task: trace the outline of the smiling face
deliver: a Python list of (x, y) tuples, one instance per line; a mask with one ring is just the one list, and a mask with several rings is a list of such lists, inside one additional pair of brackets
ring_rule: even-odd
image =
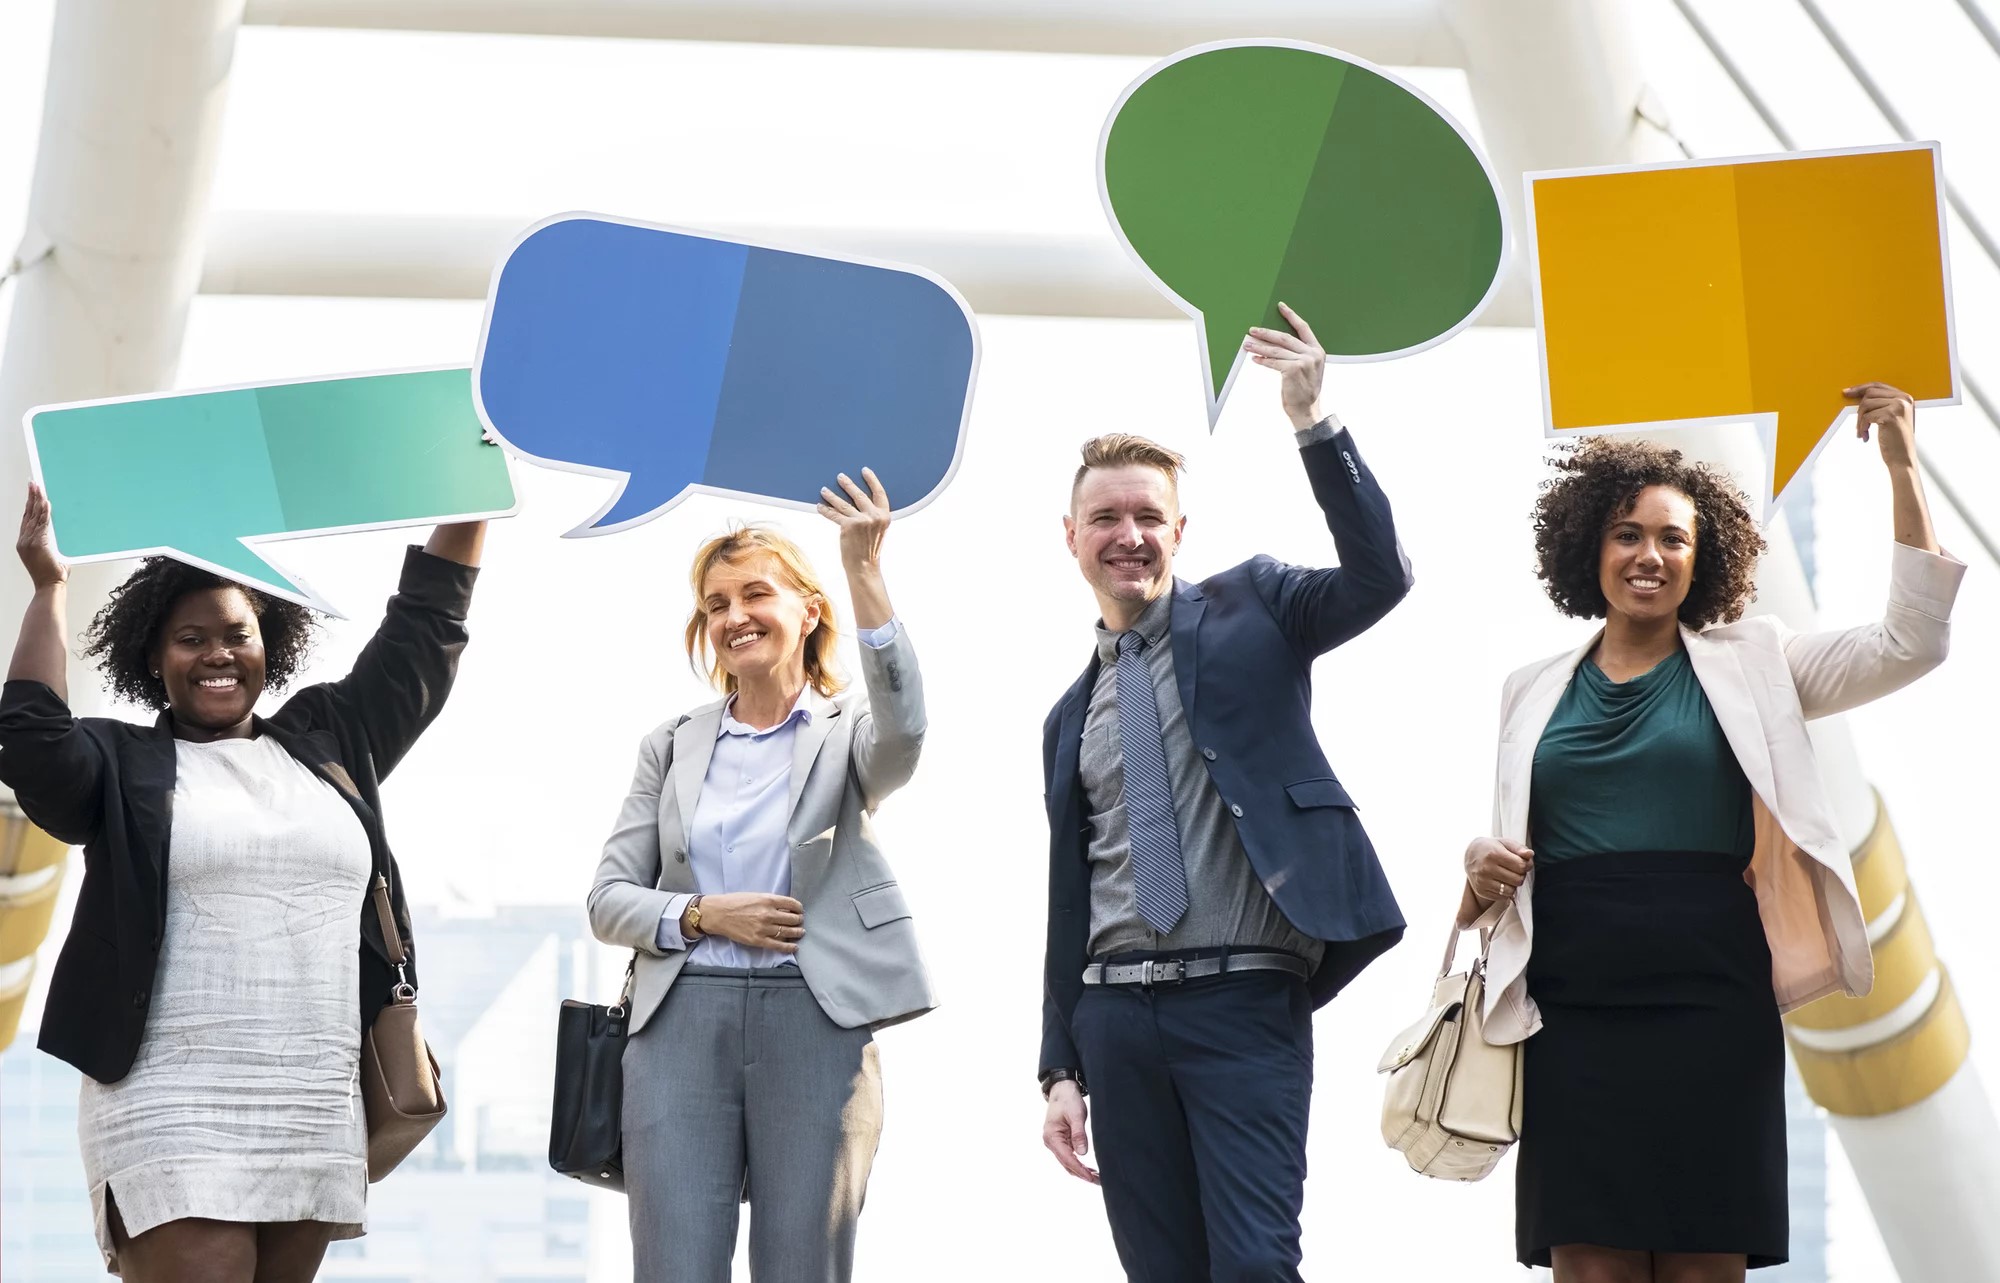
[(1612, 518), (1600, 542), (1599, 583), (1609, 611), (1639, 622), (1654, 622), (1677, 615), (1691, 588), (1695, 561), (1696, 512), (1693, 500), (1675, 488), (1655, 484), (1640, 491), (1629, 513)]
[(1158, 598), (1171, 585), (1173, 560), (1186, 523), (1179, 511), (1175, 489), (1166, 472), (1151, 466), (1134, 464), (1090, 469), (1076, 488), (1072, 513), (1063, 519), (1067, 544), (1097, 596), (1107, 624), (1129, 627), (1129, 620), (1113, 619)]
[(151, 661), (165, 686), (176, 729), (187, 739), (210, 739), (249, 735), (251, 711), (265, 687), (266, 659), (262, 635), (254, 605), (244, 590), (230, 585), (188, 591), (175, 600), (158, 635)]
[(804, 640), (819, 625), (822, 611), (818, 599), (801, 593), (771, 554), (752, 554), (733, 560), (717, 560), (702, 579), (701, 598), (706, 636), (722, 670), (735, 678), (738, 686), (769, 680), (803, 681), (805, 673)]

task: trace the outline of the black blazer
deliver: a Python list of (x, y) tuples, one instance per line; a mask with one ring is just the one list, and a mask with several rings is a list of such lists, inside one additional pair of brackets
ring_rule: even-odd
[[(150, 727), (102, 717), (77, 719), (50, 687), (35, 681), (8, 681), (0, 695), (0, 775), (30, 819), (59, 840), (84, 847), (84, 876), (72, 924), (52, 974), (38, 1045), (103, 1084), (123, 1079), (134, 1062), (147, 1018), (162, 938), (176, 755), (167, 713)], [(269, 735), (349, 802), (367, 833), (375, 869), (389, 879), (395, 916), (406, 943), (413, 939), (400, 879), (379, 818), (379, 785), (439, 712), (454, 680), (476, 570), (412, 547), (383, 622), (344, 679), (300, 689), (269, 719), (256, 718), (257, 732)], [(375, 914), (363, 906), (357, 922), (361, 962), (358, 995), (363, 1027), (370, 1025), (396, 980)]]
[[(1324, 958), (1308, 984), (1319, 1006), (1401, 937), (1405, 923), (1355, 807), (1325, 758), (1311, 722), (1312, 661), (1371, 627), (1405, 597), (1414, 581), (1398, 543), (1389, 503), (1346, 430), (1299, 451), (1312, 489), (1334, 540), (1339, 568), (1307, 569), (1259, 556), (1194, 585), (1175, 581), (1171, 636), (1177, 683), (1191, 733), (1258, 877), (1286, 918), (1305, 935), (1327, 942)], [(1083, 986), (1090, 918), (1089, 831), (1079, 767), (1082, 728), (1099, 667), (1094, 652), (1083, 674), (1052, 710), (1044, 726), (1044, 764), (1050, 834), (1050, 885), (1041, 1070), (1081, 1067), (1069, 1025)]]

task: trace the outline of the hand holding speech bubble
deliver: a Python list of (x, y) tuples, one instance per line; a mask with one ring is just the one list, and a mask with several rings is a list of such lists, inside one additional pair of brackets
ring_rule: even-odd
[(57, 553), (70, 562), (90, 562), (144, 555), (167, 555), (257, 589), (338, 616), (336, 608), (258, 554), (264, 544), (322, 534), (509, 516), (518, 508), (504, 452), (485, 442), (472, 404), (469, 370), (460, 367), (285, 382), (34, 407), (24, 416), (32, 475), (49, 494)]
[(1252, 325), (1287, 330), (1275, 307), (1283, 299), (1310, 322), (1332, 361), (1371, 361), (1408, 355), (1439, 343), (1470, 323), (1494, 292), (1506, 244), (1504, 208), (1495, 175), (1459, 125), (1417, 88), (1350, 54), (1299, 42), (1260, 40), (1208, 44), (1184, 50), (1153, 66), (1125, 90), (1106, 121), (1100, 143), (1098, 177), (1104, 210), (1129, 254), (1197, 324), (1211, 430), (1242, 361), (1241, 342)]
[(1894, 384), (1923, 405), (1957, 404), (1958, 379), (1942, 211), (1940, 153), (1935, 143), (1526, 175), (1533, 275), (1548, 435), (1751, 419), (1765, 434), (1770, 468), (1764, 495), (1767, 514), (1848, 413), (1845, 388), (1874, 380)]
[(908, 498), (898, 514), (921, 508), (948, 482), (959, 461), (978, 357), (977, 329), (970, 310), (947, 282), (919, 268), (791, 252), (719, 236), (591, 214), (546, 219), (523, 234), (496, 269), (473, 379), (480, 416), (511, 451), (546, 466), (619, 479), (619, 488), (596, 514), (568, 536), (608, 534), (650, 521), (693, 492), (731, 494), (811, 510), (834, 475), (871, 466), (891, 494)]

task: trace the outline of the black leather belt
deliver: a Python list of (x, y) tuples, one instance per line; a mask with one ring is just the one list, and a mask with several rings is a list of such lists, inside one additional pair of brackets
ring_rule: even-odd
[(1311, 969), (1305, 960), (1288, 953), (1268, 951), (1247, 951), (1230, 955), (1190, 959), (1170, 958), (1152, 959), (1125, 964), (1095, 963), (1085, 966), (1082, 979), (1086, 985), (1140, 985), (1146, 987), (1235, 972), (1270, 970), (1282, 971), (1307, 979)]

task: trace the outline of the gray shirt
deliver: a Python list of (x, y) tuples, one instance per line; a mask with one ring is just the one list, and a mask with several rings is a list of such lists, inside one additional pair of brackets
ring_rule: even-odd
[(1189, 908), (1170, 934), (1161, 935), (1138, 913), (1134, 900), (1116, 701), (1117, 632), (1096, 626), (1099, 666), (1085, 719), (1080, 754), (1080, 771), (1090, 826), (1091, 902), (1089, 951), (1094, 958), (1123, 952), (1233, 946), (1280, 948), (1300, 955), (1316, 966), (1325, 947), (1296, 930), (1269, 897), (1251, 865), (1232, 820), (1192, 739), (1176, 680), (1170, 633), (1171, 589), (1147, 607), (1135, 624), (1152, 677), (1186, 876)]

